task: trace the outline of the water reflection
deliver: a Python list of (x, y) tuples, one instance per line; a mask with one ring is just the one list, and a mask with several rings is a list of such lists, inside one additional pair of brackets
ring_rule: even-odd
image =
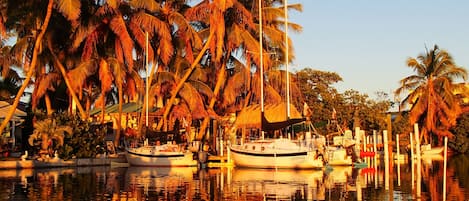
[[(206, 169), (188, 168), (157, 168), (135, 167), (124, 168), (94, 167), (44, 169), (0, 170), (0, 200), (229, 200), (246, 200), (250, 201), (259, 200), (441, 200), (443, 184), (443, 162), (438, 160), (434, 160), (422, 165), (422, 194), (420, 198), (416, 197), (415, 187), (416, 183), (412, 173), (412, 165), (401, 163), (399, 173), (395, 164), (389, 175), (389, 190), (385, 189), (386, 176), (383, 169), (379, 165), (377, 171), (372, 166), (360, 169), (349, 167), (338, 167), (328, 168), (322, 171), (308, 170), (282, 170), (231, 168), (210, 168)], [(469, 196), (467, 189), (469, 188), (469, 156), (455, 156), (448, 162), (447, 179), (447, 200), (467, 200)]]
[(239, 190), (240, 196), (235, 198), (239, 200), (258, 200), (257, 198), (263, 198), (259, 200), (281, 200), (283, 199), (292, 200), (290, 199), (299, 200), (324, 200), (325, 194), (323, 186), (324, 172), (317, 170), (316, 171), (310, 170), (280, 170), (258, 169), (233, 169), (233, 189)]
[(124, 188), (126, 193), (124, 193), (126, 198), (135, 198), (138, 200), (145, 200), (149, 199), (160, 200), (182, 200), (190, 198), (190, 190), (193, 179), (193, 175), (197, 172), (197, 168), (188, 167), (166, 168), (158, 168), (136, 167), (129, 167), (126, 172), (125, 181), (125, 186)]

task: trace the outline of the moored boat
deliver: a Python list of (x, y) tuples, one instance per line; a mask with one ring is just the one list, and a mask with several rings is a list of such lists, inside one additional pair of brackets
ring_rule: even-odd
[(444, 150), (444, 147), (432, 147), (431, 144), (424, 144), (426, 145), (421, 145), (421, 152), (422, 156), (425, 155), (433, 155), (442, 154)]
[(197, 166), (197, 161), (193, 159), (193, 153), (188, 150), (184, 150), (181, 146), (169, 143), (168, 144), (158, 145), (150, 145), (146, 144), (142, 146), (138, 146), (128, 147), (126, 150), (126, 158), (128, 163), (132, 166), (148, 166), (171, 167)]
[(292, 140), (285, 138), (281, 138), (279, 139), (270, 139), (250, 141), (241, 145), (233, 145), (230, 147), (231, 151), (231, 156), (236, 166), (256, 168), (282, 168), (305, 169), (319, 169), (324, 167), (323, 156), (319, 150), (320, 149), (313, 149), (308, 146), (303, 146), (301, 142)]

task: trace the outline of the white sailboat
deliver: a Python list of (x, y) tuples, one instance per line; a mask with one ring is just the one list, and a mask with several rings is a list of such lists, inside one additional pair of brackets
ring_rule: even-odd
[(141, 146), (137, 145), (134, 147), (128, 147), (126, 150), (126, 158), (128, 163), (132, 166), (146, 166), (169, 167), (178, 167), (193, 166), (197, 166), (197, 161), (193, 159), (193, 153), (188, 150), (184, 150), (181, 146), (174, 144), (167, 143), (169, 144), (157, 145), (159, 144), (151, 145), (145, 144)]
[[(292, 140), (288, 138), (272, 139), (264, 139), (264, 129), (269, 123), (271, 126), (286, 125), (290, 125), (295, 122), (298, 122), (299, 119), (290, 119), (289, 87), (288, 66), (288, 44), (286, 44), (286, 57), (287, 91), (287, 119), (283, 122), (272, 123), (267, 121), (264, 114), (263, 71), (262, 22), (261, 1), (259, 1), (259, 9), (260, 33), (259, 31), (260, 45), (259, 51), (260, 57), (261, 104), (260, 121), (261, 139), (250, 141), (246, 143), (238, 145), (230, 145), (231, 157), (235, 165), (235, 166), (257, 168), (283, 168), (306, 169), (319, 169), (324, 167), (323, 159), (316, 144), (310, 136), (308, 140)], [(287, 27), (287, 12), (286, 8), (287, 4), (285, 1), (285, 27)], [(285, 40), (287, 43), (288, 39), (287, 34), (288, 30), (286, 28), (285, 33)]]
[[(148, 142), (148, 138), (142, 143), (138, 143), (134, 142), (127, 146), (125, 154), (127, 161), (131, 166), (147, 166), (170, 167), (193, 166), (197, 166), (197, 161), (193, 159), (193, 154), (190, 150), (186, 149), (182, 146), (175, 144), (174, 145), (172, 141), (168, 141), (164, 144), (160, 144), (159, 141), (152, 144)], [(145, 98), (145, 102), (147, 110), (146, 113), (146, 125), (148, 128), (148, 97), (146, 94)], [(146, 34), (146, 51), (148, 51), (148, 34)], [(147, 82), (146, 91), (148, 91), (148, 80)], [(146, 65), (148, 65), (148, 58), (146, 58)], [(148, 70), (147, 73), (148, 76)]]

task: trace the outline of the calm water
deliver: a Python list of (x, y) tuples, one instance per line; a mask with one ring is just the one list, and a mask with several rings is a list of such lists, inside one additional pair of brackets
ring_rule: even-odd
[[(412, 166), (408, 164), (401, 164), (399, 172), (395, 164), (389, 178), (385, 177), (383, 164), (379, 166), (377, 171), (371, 168), (356, 169), (349, 167), (336, 167), (322, 171), (266, 170), (231, 168), (211, 168), (207, 169), (189, 168), (152, 168), (132, 167), (126, 168), (96, 167), (88, 167), (72, 169), (0, 170), (0, 200), (229, 200), (331, 200), (417, 200), (416, 179), (412, 180)], [(447, 200), (469, 200), (469, 156), (454, 156), (448, 161), (447, 180)], [(443, 200), (443, 161), (428, 161), (423, 163), (421, 171), (422, 176), (421, 185), (421, 200)]]

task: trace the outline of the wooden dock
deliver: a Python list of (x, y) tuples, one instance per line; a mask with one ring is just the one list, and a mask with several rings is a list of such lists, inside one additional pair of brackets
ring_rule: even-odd
[(211, 155), (209, 156), (208, 157), (207, 166), (210, 167), (233, 167), (233, 165), (232, 161), (228, 161), (228, 159), (226, 155), (224, 156)]

